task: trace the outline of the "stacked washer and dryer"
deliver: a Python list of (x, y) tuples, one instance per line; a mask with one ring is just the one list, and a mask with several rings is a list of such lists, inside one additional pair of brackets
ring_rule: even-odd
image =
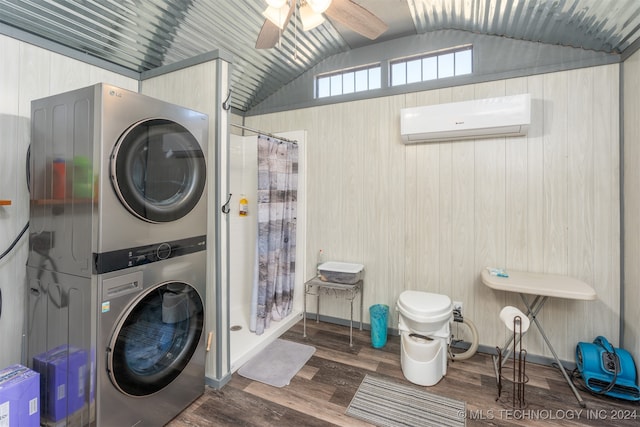
[(206, 267), (207, 193), (206, 143), (209, 135), (207, 115), (105, 84), (100, 84), (32, 102), (32, 139), (30, 149), (30, 250), (27, 266), (29, 308), (25, 320), (25, 363), (41, 372), (41, 412), (43, 425), (156, 426), (165, 424), (204, 392), (205, 354), (204, 332)]

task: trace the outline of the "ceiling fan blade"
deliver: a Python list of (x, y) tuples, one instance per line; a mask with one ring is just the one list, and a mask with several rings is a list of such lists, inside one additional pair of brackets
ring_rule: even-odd
[[(266, 19), (257, 38), (255, 46), (256, 49), (269, 49), (275, 47), (279, 39), (281, 32), (277, 25), (272, 22), (268, 19)], [(284, 22), (282, 32), (286, 28), (294, 11), (296, 2), (295, 0), (291, 0), (288, 14)]]
[(280, 35), (280, 29), (268, 19), (266, 19), (263, 25), (256, 41), (255, 48), (258, 49), (268, 49), (273, 48), (276, 44)]
[(388, 25), (368, 10), (356, 3), (350, 0), (333, 0), (325, 13), (329, 18), (338, 22), (346, 26), (352, 30), (372, 40), (377, 38), (388, 29)]

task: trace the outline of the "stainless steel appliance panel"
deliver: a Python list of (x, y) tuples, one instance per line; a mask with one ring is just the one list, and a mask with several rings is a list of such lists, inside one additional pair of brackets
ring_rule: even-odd
[[(199, 160), (206, 161), (208, 133), (208, 117), (204, 114), (142, 95), (101, 84), (98, 94), (100, 108), (99, 121), (101, 148), (101, 172), (97, 191), (100, 196), (97, 252), (102, 252), (207, 234), (207, 223), (206, 189), (206, 173)], [(178, 211), (184, 208), (182, 195), (197, 194), (197, 201), (187, 214), (176, 219), (153, 222), (140, 218), (141, 214), (133, 213), (119, 198), (114, 183), (119, 182), (132, 182), (126, 187), (135, 188), (136, 169), (140, 174), (144, 170), (145, 177), (152, 175), (168, 175), (180, 170), (190, 171), (191, 175), (186, 174), (181, 177), (184, 181), (178, 185), (184, 187), (184, 193), (178, 194), (172, 191), (166, 194), (144, 187), (139, 190), (139, 198), (160, 199), (143, 201), (147, 208), (154, 211)], [(152, 141), (148, 147), (166, 145), (156, 157), (170, 159), (160, 163), (152, 161), (153, 151), (140, 141)], [(120, 154), (126, 158), (123, 162), (131, 166), (124, 169), (123, 176), (112, 177), (119, 169), (112, 164), (118, 161)], [(189, 144), (194, 141), (199, 145), (200, 153), (194, 155)], [(124, 146), (134, 147), (133, 154), (124, 154)], [(183, 128), (190, 135), (176, 134), (176, 127)], [(168, 179), (160, 186), (166, 189), (171, 187)], [(171, 123), (175, 126), (164, 126), (163, 122)], [(140, 160), (140, 165), (136, 168), (136, 160)], [(131, 138), (123, 143), (122, 138)], [(143, 128), (136, 136), (136, 130)], [(154, 131), (161, 135), (153, 135)]]
[[(208, 118), (205, 114), (106, 84), (92, 86), (32, 101), (32, 141), (30, 151), (31, 223), (32, 252), (37, 252), (27, 262), (37, 269), (43, 252), (56, 264), (44, 267), (57, 271), (89, 277), (93, 272), (94, 254), (205, 235), (207, 224), (207, 164)], [(132, 202), (124, 203), (119, 196), (128, 192)], [(145, 217), (151, 211), (150, 219)]]
[[(30, 150), (30, 250), (27, 265), (29, 310), (26, 314), (25, 364), (42, 368), (52, 359), (64, 370), (69, 385), (74, 384), (74, 399), (65, 400), (63, 407), (51, 406), (49, 423), (71, 425), (124, 426), (163, 425), (204, 392), (204, 310), (206, 273), (207, 175), (206, 165), (208, 118), (204, 114), (104, 84), (99, 84), (32, 102), (32, 140)], [(47, 380), (42, 387), (61, 385)]]
[[(90, 277), (92, 270), (92, 252), (96, 251), (97, 233), (97, 201), (92, 198), (93, 176), (101, 172), (92, 166), (99, 163), (100, 150), (94, 138), (95, 127), (95, 87), (89, 87), (32, 102), (31, 141), (29, 150), (30, 190), (30, 254), (27, 265), (38, 268)], [(43, 256), (47, 262), (42, 264)]]
[[(206, 251), (186, 255), (98, 276), (98, 303), (97, 418), (97, 426), (157, 426), (165, 424), (203, 393), (205, 369), (204, 309), (206, 270)], [(195, 339), (193, 349), (190, 342)]]
[[(23, 363), (40, 372), (41, 388), (41, 410), (42, 422), (56, 424), (64, 420), (73, 420), (73, 425), (83, 426), (91, 424), (95, 418), (95, 356), (97, 289), (95, 278), (91, 279), (37, 268), (27, 267), (28, 297), (26, 344)], [(44, 361), (52, 361), (49, 366), (38, 365)]]

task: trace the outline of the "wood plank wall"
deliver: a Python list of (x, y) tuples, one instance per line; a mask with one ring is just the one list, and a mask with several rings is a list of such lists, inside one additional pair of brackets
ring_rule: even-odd
[[(31, 104), (32, 100), (102, 82), (108, 83), (137, 92), (138, 81), (34, 46), (0, 34), (0, 50), (4, 58), (0, 63), (0, 145), (2, 152), (0, 156), (0, 199), (12, 199), (12, 206), (0, 207), (0, 252), (6, 249), (29, 219), (29, 195), (26, 184), (25, 157), (29, 145)], [(24, 319), (26, 275), (25, 267), (28, 253), (28, 241), (25, 235), (15, 249), (0, 262), (0, 287), (3, 299), (0, 332), (2, 343), (0, 347), (0, 368), (21, 361), (22, 339)]]
[[(215, 260), (216, 256), (216, 242), (226, 242), (226, 226), (227, 216), (221, 217), (221, 236), (216, 236), (215, 230), (216, 212), (218, 208), (215, 198), (217, 186), (222, 195), (227, 194), (227, 181), (220, 178), (227, 173), (224, 165), (220, 171), (216, 162), (218, 146), (217, 140), (218, 136), (223, 142), (220, 155), (223, 160), (227, 158), (226, 146), (227, 132), (226, 114), (222, 115), (221, 122), (217, 123), (218, 114), (221, 110), (219, 106), (218, 81), (223, 87), (221, 92), (226, 94), (228, 77), (228, 63), (220, 60), (213, 60), (142, 81), (141, 92), (146, 95), (205, 113), (209, 116), (209, 129), (207, 151), (207, 177), (208, 223), (207, 257), (209, 261), (207, 269), (206, 319), (205, 335), (220, 338), (211, 340), (205, 363), (206, 377), (214, 379), (226, 374), (227, 354), (226, 349), (229, 345), (226, 334), (216, 332), (226, 331), (229, 325), (217, 325), (218, 319), (226, 323), (226, 318), (218, 313), (219, 303), (216, 299), (216, 285), (220, 286), (219, 290), (222, 299), (228, 298), (226, 287), (220, 285), (216, 280)], [(222, 250), (222, 265), (226, 264), (226, 251)], [(218, 364), (224, 367), (218, 372)], [(224, 277), (221, 283), (227, 283)]]
[(640, 311), (637, 306), (640, 299), (640, 193), (640, 167), (638, 167), (640, 160), (640, 53), (637, 52), (624, 62), (623, 76), (624, 112), (624, 214), (625, 221), (624, 232), (625, 299), (625, 305), (624, 338), (625, 348), (633, 354), (637, 363), (640, 356)]
[[(270, 132), (308, 130), (308, 209), (306, 277), (312, 277), (319, 248), (331, 259), (365, 264), (365, 308), (378, 302), (390, 305), (390, 326), (397, 327), (396, 301), (402, 290), (413, 289), (446, 294), (464, 304), (464, 313), (479, 326), (481, 345), (501, 345), (506, 333), (497, 316), (504, 305), (524, 306), (516, 295), (490, 290), (479, 281), (479, 273), (486, 265), (575, 276), (594, 286), (600, 299), (592, 303), (550, 299), (540, 318), (561, 359), (573, 361), (576, 343), (604, 335), (617, 342), (619, 326), (620, 246), (619, 171), (619, 65), (609, 65), (290, 111), (245, 118), (248, 126)], [(406, 145), (400, 141), (399, 108), (515, 94), (532, 93), (532, 125), (527, 137)], [(349, 317), (348, 304), (338, 299), (323, 307), (321, 314), (345, 319)], [(550, 357), (538, 333), (532, 333), (525, 344), (530, 353)]]
[[(575, 342), (602, 334), (617, 342), (619, 316), (619, 252), (618, 65), (598, 67), (293, 111), (246, 118), (246, 125), (273, 132), (307, 129), (309, 151), (307, 277), (312, 274), (318, 249), (323, 248), (331, 258), (366, 264), (365, 308), (374, 303), (388, 303), (392, 309), (391, 326), (397, 325), (393, 306), (402, 289), (415, 289), (444, 293), (464, 303), (464, 312), (478, 324), (483, 345), (501, 344), (505, 329), (497, 323), (497, 311), (505, 304), (520, 305), (517, 297), (488, 290), (478, 280), (479, 270), (488, 264), (575, 275), (595, 286), (600, 300), (587, 303), (550, 301), (541, 319), (562, 359), (571, 360)], [(12, 199), (12, 206), (0, 209), (0, 241), (9, 243), (28, 219), (28, 195), (24, 181), (24, 156), (28, 147), (30, 100), (103, 81), (135, 91), (138, 81), (0, 35), (0, 49), (8, 59), (0, 64), (0, 140), (4, 154), (0, 158), (0, 199)], [(533, 93), (533, 125), (528, 137), (404, 146), (399, 139), (398, 113), (401, 107), (455, 101), (526, 92)], [(0, 353), (0, 367), (19, 361), (24, 301), (24, 268), (28, 248), (24, 238), (11, 255), (0, 262), (0, 284), (4, 300), (0, 334), (7, 344)], [(637, 260), (640, 235), (637, 222), (639, 198), (634, 192), (640, 182), (632, 178), (640, 157), (632, 142), (639, 140), (638, 119), (625, 121), (626, 179), (626, 301), (637, 301), (640, 290)], [(637, 54), (625, 63), (625, 118), (638, 117), (640, 93), (637, 77), (640, 62)], [(627, 304), (626, 342), (640, 354), (638, 310)], [(348, 319), (348, 304), (339, 300), (323, 306), (323, 314)], [(527, 345), (531, 353), (549, 355), (537, 334), (529, 334)]]

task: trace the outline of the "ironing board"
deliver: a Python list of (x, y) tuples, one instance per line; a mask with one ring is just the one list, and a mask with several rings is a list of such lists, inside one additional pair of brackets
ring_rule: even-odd
[[(581, 407), (586, 407), (585, 403), (566, 372), (545, 332), (537, 318), (538, 314), (549, 297), (579, 300), (595, 300), (597, 296), (595, 290), (587, 284), (577, 279), (568, 276), (507, 270), (508, 277), (501, 277), (492, 274), (485, 268), (481, 273), (481, 280), (487, 286), (496, 290), (519, 293), (522, 300), (527, 309), (526, 315), (536, 326), (550, 350), (562, 373)], [(503, 346), (503, 365), (508, 358), (511, 351), (510, 347), (514, 339), (512, 335)], [(494, 356), (494, 368), (498, 374), (497, 359)]]

